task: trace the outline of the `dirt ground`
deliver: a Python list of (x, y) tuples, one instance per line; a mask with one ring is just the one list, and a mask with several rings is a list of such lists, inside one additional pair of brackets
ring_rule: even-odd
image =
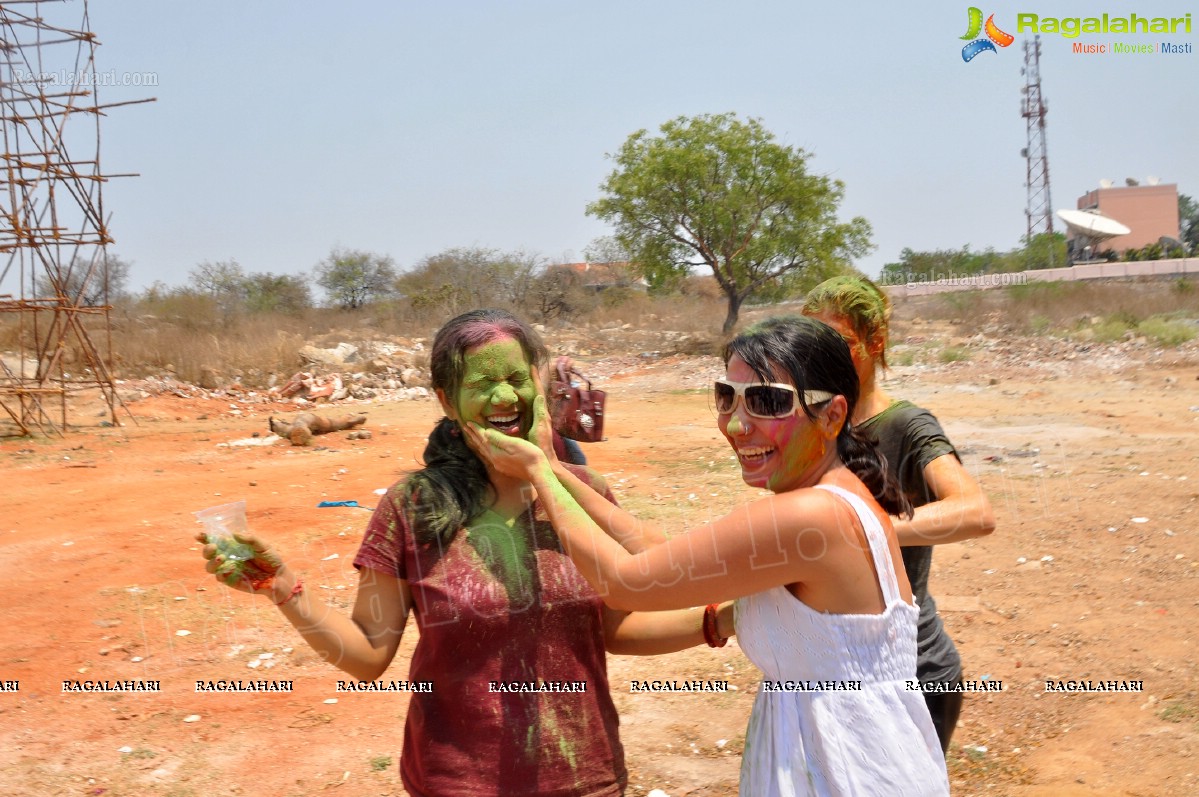
[[(357, 581), (351, 565), (368, 513), (359, 507), (317, 508), (317, 502), (352, 500), (373, 508), (376, 494), (414, 464), (437, 413), (435, 402), (348, 403), (326, 413), (367, 412), (370, 440), (324, 435), (308, 447), (245, 445), (283, 406), (162, 394), (131, 402), (122, 427), (102, 427), (93, 407), (77, 410), (79, 429), (62, 438), (0, 438), (3, 496), (0, 520), (0, 684), (0, 792), (11, 797), (66, 795), (400, 795), (397, 763), (407, 696), (335, 693), (339, 673), (316, 657), (268, 602), (223, 589), (202, 571), (192, 510), (245, 498), (252, 528), (273, 540), (329, 603), (348, 607)], [(956, 795), (1187, 795), (1199, 793), (1199, 687), (1195, 628), (1199, 613), (1199, 349), (1057, 346), (1018, 341), (972, 348), (970, 360), (895, 367), (887, 386), (937, 413), (996, 507), (999, 527), (991, 537), (937, 549), (931, 584), (971, 679), (1002, 681), (1003, 692), (968, 695), (948, 763)], [(715, 358), (626, 356), (594, 359), (588, 369), (611, 394), (606, 442), (585, 449), (628, 508), (677, 529), (756, 494), (742, 485), (707, 404), (704, 387), (721, 371)], [(743, 734), (759, 675), (733, 644), (650, 659), (612, 656), (609, 666), (631, 772), (631, 796), (661, 789), (672, 797), (735, 795)], [(726, 694), (632, 695), (628, 682), (647, 678), (726, 679), (736, 688)], [(250, 677), (294, 680), (291, 694), (225, 695), (194, 693), (195, 680)], [(64, 679), (159, 679), (161, 694), (63, 694)], [(1143, 680), (1143, 692), (1047, 694), (1046, 680)], [(404, 679), (416, 632), (412, 623), (387, 678)]]

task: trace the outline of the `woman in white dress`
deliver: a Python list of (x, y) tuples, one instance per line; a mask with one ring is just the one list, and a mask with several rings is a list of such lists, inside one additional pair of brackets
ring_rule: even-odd
[(765, 321), (731, 340), (725, 351), (726, 377), (713, 386), (719, 427), (737, 455), (745, 482), (772, 493), (636, 555), (611, 540), (640, 528), (638, 519), (598, 498), (553, 457), (543, 397), (534, 404), (538, 418), (528, 442), (474, 426), (467, 431), (472, 447), (498, 470), (528, 480), (545, 507), (571, 558), (611, 608), (627, 610), (673, 609), (737, 598), (736, 626), (740, 645), (765, 674), (747, 731), (741, 781), (742, 797), (806, 795), (948, 795), (944, 758), (915, 677), (917, 612), (904, 571), (893, 566), (901, 555), (887, 514), (911, 512), (872, 444), (849, 425), (858, 396), (858, 380), (847, 346), (836, 332), (818, 321), (799, 317)]

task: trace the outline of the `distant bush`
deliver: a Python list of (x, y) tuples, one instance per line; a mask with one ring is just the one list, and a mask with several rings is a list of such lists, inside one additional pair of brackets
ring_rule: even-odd
[(1101, 343), (1109, 343), (1123, 340), (1129, 330), (1135, 328), (1125, 320), (1112, 317), (1102, 321), (1093, 327), (1093, 339)]
[(971, 357), (969, 350), (963, 347), (950, 346), (941, 350), (938, 355), (938, 360), (942, 363), (950, 363), (969, 360)]
[(1019, 302), (1058, 300), (1070, 293), (1085, 287), (1083, 283), (1062, 281), (1033, 281), (1020, 284), (1014, 284), (1003, 288), (1009, 298), (1014, 301)]
[(1196, 330), (1195, 326), (1176, 320), (1156, 316), (1146, 320), (1139, 325), (1138, 331), (1143, 334), (1154, 339), (1164, 346), (1177, 346), (1196, 338)]
[(960, 291), (941, 294), (942, 300), (946, 307), (953, 309), (960, 317), (968, 317), (974, 315), (984, 300), (981, 291)]

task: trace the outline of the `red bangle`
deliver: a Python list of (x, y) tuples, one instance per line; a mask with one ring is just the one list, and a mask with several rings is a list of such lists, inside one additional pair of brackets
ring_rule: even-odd
[(706, 643), (711, 647), (716, 648), (723, 647), (727, 644), (728, 638), (719, 636), (717, 618), (718, 604), (710, 604), (705, 607), (704, 612), (702, 626), (703, 635)]
[(303, 591), (303, 585), (301, 580), (297, 579), (289, 595), (282, 600), (276, 603), (275, 605), (280, 607), (289, 602)]

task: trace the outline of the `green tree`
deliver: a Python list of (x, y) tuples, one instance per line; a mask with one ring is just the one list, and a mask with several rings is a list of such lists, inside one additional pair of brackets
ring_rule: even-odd
[(904, 247), (898, 261), (884, 265), (879, 276), (880, 284), (891, 285), (913, 282), (934, 282), (938, 280), (983, 274), (1019, 271), (1063, 266), (1067, 264), (1065, 236), (1059, 234), (1040, 234), (1024, 244), (1007, 252), (998, 252), (990, 248), (981, 252), (972, 252), (969, 245), (956, 249), (917, 251)]
[(1199, 204), (1191, 196), (1179, 194), (1179, 225), (1181, 242), (1187, 247), (1187, 251), (1192, 254), (1199, 253)]
[(942, 279), (952, 279), (992, 272), (1007, 271), (1017, 268), (1011, 261), (1012, 256), (999, 253), (991, 249), (980, 252), (972, 252), (968, 244), (959, 250), (949, 249), (918, 252), (906, 247), (901, 251), (900, 261), (886, 264), (880, 272), (880, 282), (885, 285), (913, 282), (935, 282)]
[(1042, 233), (1025, 240), (1022, 254), (1023, 270), (1036, 270), (1052, 268), (1059, 268), (1069, 265), (1066, 238), (1063, 233)]
[(35, 280), (35, 290), (39, 296), (50, 297), (60, 294), (67, 297), (79, 307), (98, 307), (108, 305), (117, 300), (128, 297), (127, 286), (131, 264), (117, 256), (96, 249), (92, 257), (85, 259), (75, 255), (64, 269), (53, 266)]
[(600, 187), (604, 196), (587, 207), (587, 213), (614, 224), (616, 237), (654, 291), (678, 286), (694, 268), (710, 268), (728, 302), (723, 332), (732, 333), (743, 301), (756, 292), (799, 272), (828, 272), (869, 251), (870, 224), (860, 217), (843, 224), (835, 216), (844, 191), (841, 182), (807, 172), (808, 153), (778, 143), (756, 118), (741, 122), (734, 113), (678, 118), (664, 123), (655, 137), (643, 129), (631, 135), (612, 158), (617, 166)]
[(246, 307), (251, 312), (276, 312), (295, 315), (312, 307), (311, 291), (307, 279), (298, 275), (277, 275), (269, 273), (250, 274), (244, 281), (244, 288)]
[(1140, 260), (1147, 261), (1154, 261), (1162, 259), (1165, 254), (1163, 246), (1158, 242), (1153, 242), (1142, 247), (1140, 251)]
[(961, 250), (948, 250), (916, 251), (907, 247), (901, 250), (899, 262), (885, 264), (880, 273), (880, 282), (885, 285), (904, 284), (911, 282), (932, 282), (954, 273), (954, 265), (968, 249), (968, 245)]
[(331, 303), (348, 310), (356, 310), (377, 299), (385, 298), (393, 293), (397, 275), (392, 258), (364, 251), (336, 248), (315, 267), (316, 282), (327, 294)]

